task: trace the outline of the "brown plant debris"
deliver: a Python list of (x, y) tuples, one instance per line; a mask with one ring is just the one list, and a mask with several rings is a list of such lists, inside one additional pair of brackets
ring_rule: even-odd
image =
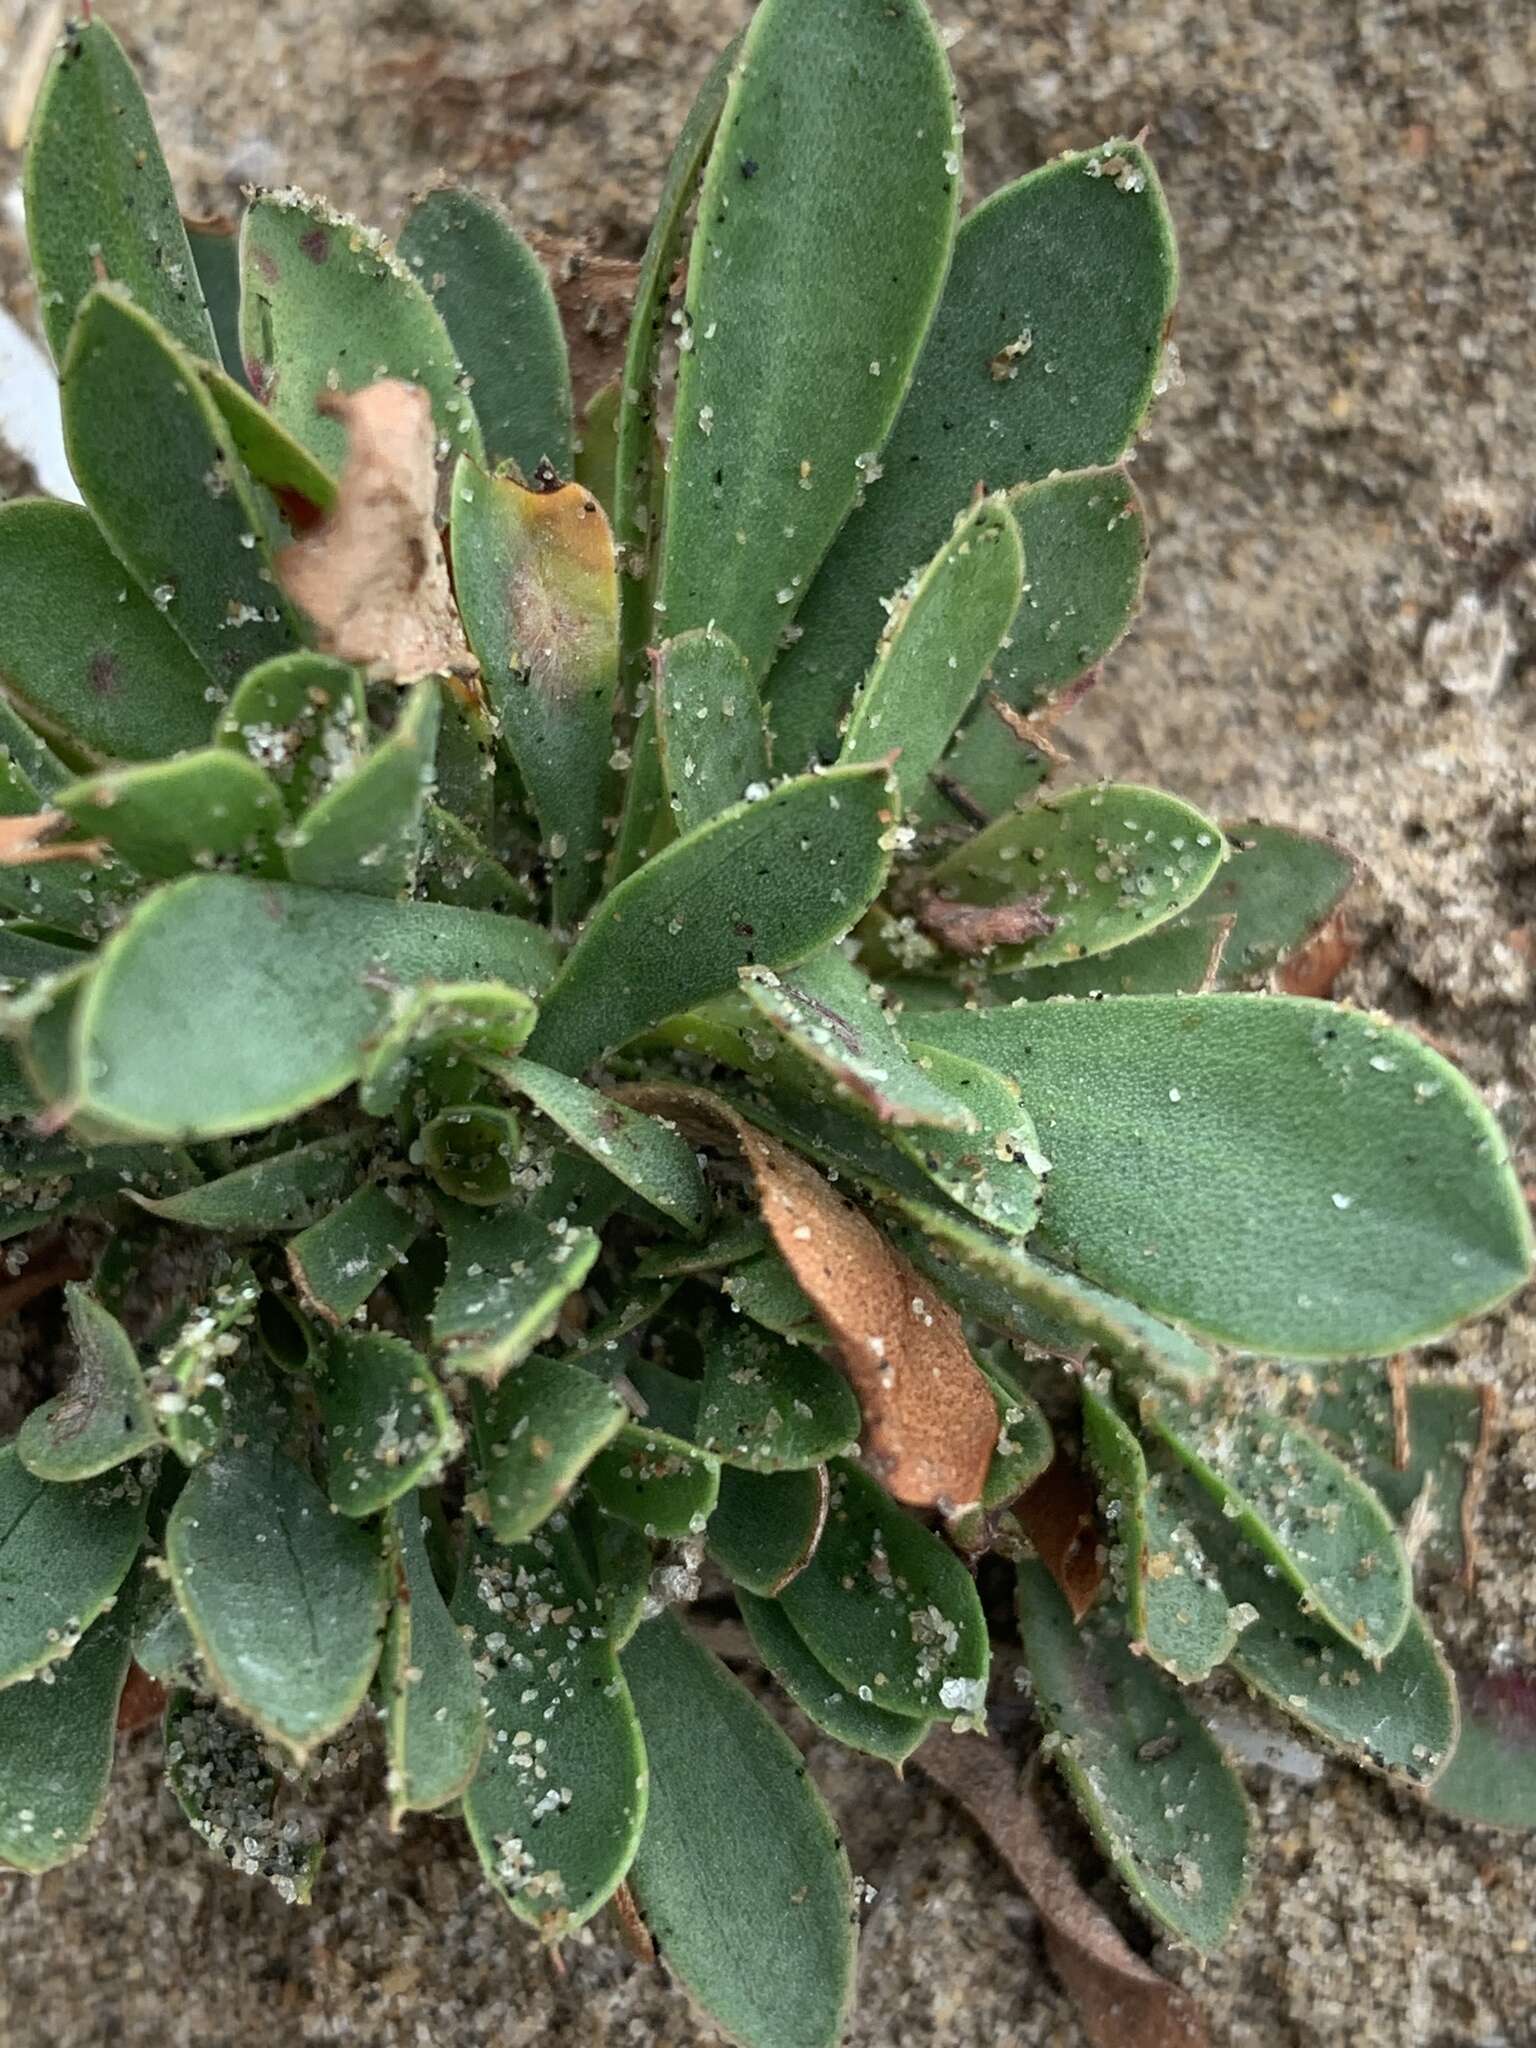
[(997, 1407), (985, 1379), (970, 1356), (958, 1316), (925, 1283), (868, 1218), (805, 1160), (746, 1121), (731, 1106), (701, 1089), (644, 1084), (618, 1091), (625, 1101), (741, 1151), (751, 1169), (761, 1210), (778, 1250), (830, 1332), (864, 1415), (867, 1456), (890, 1492), (908, 1505), (936, 1506), (953, 1515), (978, 1503), (998, 1433)]
[(918, 898), (914, 915), (921, 930), (938, 945), (955, 954), (970, 957), (989, 952), (997, 946), (1019, 944), (1051, 934), (1059, 921), (1044, 910), (1045, 895), (1027, 895), (1004, 904), (983, 906), (951, 901), (931, 892)]
[(1059, 1449), (1050, 1466), (1013, 1504), (1013, 1514), (1069, 1604), (1074, 1621), (1080, 1621), (1097, 1599), (1104, 1572), (1096, 1513), (1096, 1491), (1081, 1466)]
[(322, 651), (404, 681), (443, 670), (467, 673), (474, 665), (457, 615), (436, 522), (435, 431), (428, 394), (419, 387), (390, 378), (350, 394), (324, 394), (318, 404), (347, 427), (349, 446), (333, 513), (318, 530), (284, 549), (274, 563), (282, 586), (314, 623)]
[(1093, 1902), (1049, 1840), (1032, 1792), (1020, 1786), (1018, 1770), (997, 1742), (943, 1730), (930, 1734), (911, 1759), (972, 1816), (1041, 1914), (1049, 1960), (1076, 2005), (1091, 2048), (1206, 2048), (1209, 2039), (1203, 2015), (1184, 1992), (1161, 1977), (1129, 1947), (1110, 1921)]
[(104, 840), (64, 841), (53, 839), (50, 835), (70, 827), (71, 821), (65, 813), (55, 810), (45, 810), (34, 814), (0, 818), (0, 867), (25, 866), (60, 860), (100, 861), (106, 850)]

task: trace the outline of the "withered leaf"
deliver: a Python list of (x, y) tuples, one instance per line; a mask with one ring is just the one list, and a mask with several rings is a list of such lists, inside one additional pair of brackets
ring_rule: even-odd
[(1013, 1503), (1013, 1514), (1069, 1604), (1074, 1621), (1080, 1621), (1095, 1603), (1103, 1578), (1094, 1486), (1081, 1466), (1059, 1450), (1048, 1469)]
[(343, 422), (349, 435), (348, 452), (333, 513), (318, 530), (285, 548), (275, 559), (276, 572), (288, 594), (315, 625), (320, 650), (403, 681), (443, 670), (466, 672), (474, 667), (457, 613), (436, 522), (435, 430), (429, 394), (419, 387), (389, 378), (349, 394), (326, 394), (319, 402), (325, 412)]
[(675, 1120), (687, 1132), (730, 1143), (743, 1154), (752, 1172), (761, 1211), (782, 1257), (831, 1333), (863, 1412), (869, 1460), (893, 1496), (908, 1505), (937, 1506), (952, 1515), (979, 1502), (998, 1431), (997, 1409), (987, 1382), (970, 1356), (958, 1317), (861, 1211), (805, 1160), (746, 1121), (728, 1104), (700, 1089), (646, 1084), (618, 1091), (631, 1104)]
[(945, 950), (967, 957), (983, 954), (998, 946), (1022, 944), (1030, 939), (1047, 936), (1056, 929), (1058, 920), (1043, 910), (1044, 896), (1027, 895), (1011, 902), (987, 906), (950, 901), (932, 892), (919, 899), (915, 911), (916, 921), (924, 933)]
[(72, 820), (61, 810), (45, 810), (34, 814), (0, 818), (0, 866), (30, 866), (42, 862), (64, 860), (99, 861), (105, 853), (105, 841), (64, 841), (54, 839), (49, 835), (72, 826)]
[(996, 1742), (944, 1730), (931, 1733), (911, 1759), (964, 1808), (993, 1844), (1041, 1915), (1050, 1962), (1077, 2006), (1084, 2031), (1094, 2048), (1206, 2048), (1209, 2037), (1203, 2016), (1185, 1992), (1163, 1979), (1129, 1947), (1051, 1844), (1031, 1792), (1020, 1786), (1017, 1768)]

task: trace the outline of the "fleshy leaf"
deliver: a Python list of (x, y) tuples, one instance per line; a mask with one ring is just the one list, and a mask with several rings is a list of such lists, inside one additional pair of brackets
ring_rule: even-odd
[(1214, 1398), (1202, 1407), (1161, 1388), (1141, 1395), (1140, 1419), (1216, 1501), (1238, 1531), (1293, 1585), (1319, 1620), (1367, 1658), (1382, 1659), (1401, 1637), (1412, 1608), (1411, 1574), (1390, 1518), (1375, 1495), (1305, 1429), (1278, 1417), (1263, 1405), (1223, 1408)]
[(54, 1670), (48, 1685), (37, 1680), (0, 1691), (0, 1752), (6, 1763), (0, 1778), (0, 1863), (36, 1875), (76, 1857), (100, 1823), (114, 1756), (117, 1708), (131, 1660), (127, 1615), (109, 1611), (89, 1627), (71, 1656)]
[(536, 1201), (514, 1215), (444, 1202), (439, 1211), (448, 1249), (447, 1272), (432, 1313), (433, 1338), (443, 1348), (445, 1369), (495, 1384), (504, 1372), (527, 1356), (552, 1328), (563, 1303), (584, 1281), (601, 1247), (595, 1230), (568, 1217), (559, 1206)]
[(418, 682), (404, 700), (396, 725), (343, 780), (320, 797), (296, 822), (286, 841), (289, 873), (296, 883), (380, 897), (398, 897), (413, 888), (420, 854), (424, 808), (432, 781), (440, 699), (435, 681)]
[(194, 1466), (216, 1446), (228, 1419), (227, 1368), (243, 1352), (243, 1332), (253, 1323), (261, 1294), (250, 1267), (242, 1262), (210, 1289), (159, 1351), (149, 1382), (151, 1397), (166, 1440), (181, 1463)]
[(535, 991), (549, 975), (555, 951), (543, 933), (510, 917), (423, 903), (400, 903), (224, 876), (196, 876), (161, 889), (135, 913), (106, 946), (76, 1027), (80, 1107), (131, 1133), (170, 1138), (232, 1134), (258, 1128), (332, 1096), (358, 1077), (367, 1041), (388, 1015), (388, 987), (426, 981), (502, 980)]
[[(614, 520), (618, 424), (622, 388), (617, 378), (600, 388), (588, 401), (582, 413), (579, 434), (574, 443), (571, 464), (571, 477), (599, 502), (611, 526)], [(623, 599), (621, 585), (620, 609), (622, 618)]]
[(217, 344), (173, 189), (139, 82), (111, 28), (88, 17), (68, 24), (34, 108), (24, 174), (27, 225), (41, 318), (56, 361), (63, 362), (74, 317), (92, 289), (105, 278), (120, 285), (189, 352), (217, 363)]
[(34, 1476), (21, 1462), (14, 1443), (0, 1448), (0, 1687), (7, 1687), (69, 1657), (86, 1629), (112, 1604), (127, 1576), (144, 1536), (149, 1488), (137, 1469), (120, 1470), (82, 1483), (53, 1483)]
[(127, 760), (155, 760), (203, 743), (208, 729), (207, 674), (162, 612), (124, 569), (83, 507), (24, 499), (0, 508), (0, 581), (7, 598), (0, 615), (0, 675), (7, 691), (39, 725), (95, 756)]
[(339, 486), (302, 443), (291, 436), (252, 394), (244, 383), (214, 367), (197, 364), (196, 373), (219, 412), (234, 447), (251, 478), (265, 487), (290, 526), (300, 532), (334, 511)]
[(650, 1535), (680, 1539), (703, 1532), (719, 1495), (720, 1463), (685, 1441), (641, 1423), (625, 1423), (611, 1444), (594, 1458), (587, 1471), (587, 1488), (600, 1508)]
[(891, 1713), (840, 1686), (807, 1648), (786, 1617), (780, 1603), (739, 1589), (736, 1596), (742, 1620), (763, 1663), (797, 1706), (818, 1727), (846, 1747), (900, 1767), (928, 1732), (928, 1724), (913, 1717)]
[(342, 776), (351, 772), (364, 753), (368, 732), (367, 710), (359, 671), (328, 656), (302, 651), (259, 664), (243, 676), (219, 718), (214, 741), (246, 755), (273, 776), (294, 816), (301, 814)]
[(515, 1543), (527, 1539), (557, 1509), (590, 1463), (628, 1421), (629, 1412), (619, 1397), (591, 1373), (553, 1357), (532, 1356), (477, 1400), (474, 1436), (483, 1478), (484, 1516), (498, 1542)]
[(482, 1056), (508, 1060), (520, 1050), (532, 1029), (537, 1011), (530, 997), (502, 983), (488, 982), (426, 983), (398, 994), (388, 1023), (367, 1047), (359, 1083), (359, 1103), (369, 1115), (386, 1116), (399, 1107), (414, 1068), (447, 1055), (467, 1062)]
[(522, 1125), (510, 1110), (480, 1101), (449, 1106), (421, 1125), (418, 1136), (422, 1164), (438, 1188), (456, 1201), (490, 1207), (511, 1199), (518, 1190), (517, 1163), (524, 1148)]
[(173, 1586), (193, 1633), (204, 1670), (223, 1701), (303, 1761), (316, 1745), (345, 1725), (361, 1703), (376, 1668), (386, 1613), (386, 1588), (378, 1535), (336, 1514), (312, 1480), (278, 1448), (249, 1441), (242, 1448), (225, 1447), (195, 1467), (170, 1514), (165, 1541)]
[(572, 923), (587, 909), (600, 884), (609, 803), (613, 700), (618, 678), (618, 580), (613, 538), (601, 506), (581, 485), (529, 489), (512, 477), (489, 475), (466, 459), (456, 471), (452, 488), (452, 554), (456, 594), (501, 735), (529, 794), (551, 870), (556, 917)]
[(118, 1320), (83, 1287), (71, 1284), (64, 1291), (76, 1367), (64, 1389), (27, 1415), (16, 1440), (17, 1454), (25, 1468), (37, 1478), (59, 1482), (85, 1481), (159, 1445), (159, 1436), (134, 1347)]
[(623, 1665), (641, 1722), (650, 1765), (650, 1805), (629, 1880), (646, 1923), (671, 1968), (714, 2022), (751, 2048), (835, 2048), (852, 1997), (855, 1947), (848, 1864), (833, 1822), (792, 1743), (750, 1696), (670, 1613), (643, 1626), (625, 1651)]
[(1040, 1563), (1021, 1565), (1018, 1589), (1019, 1622), (1037, 1706), (1055, 1740), (1053, 1753), (1090, 1828), (1138, 1904), (1157, 1921), (1205, 1953), (1218, 1946), (1229, 1930), (1246, 1888), (1250, 1815), (1241, 1785), (1208, 1731), (1169, 1679), (1131, 1649), (1122, 1611), (1106, 1600), (1076, 1626), (1064, 1599)]
[(293, 646), (297, 631), (271, 579), (267, 520), (221, 415), (188, 361), (143, 311), (111, 287), (97, 287), (83, 304), (62, 366), (60, 397), (71, 467), (87, 503), (115, 553), (222, 692), (248, 667)]
[(832, 1497), (826, 1526), (813, 1558), (779, 1595), (785, 1614), (808, 1648), (842, 1686), (892, 1712), (927, 1719), (978, 1714), (984, 1703), (989, 1662), (986, 1622), (968, 1571), (938, 1537), (901, 1509), (857, 1467), (840, 1460), (831, 1467)]
[(1013, 1085), (998, 1074), (971, 1061), (927, 1047), (917, 1054), (933, 1083), (968, 1110), (978, 1133), (969, 1139), (944, 1130), (916, 1129), (892, 1134), (895, 1145), (915, 1161), (955, 1205), (991, 1229), (1015, 1238), (1027, 1237), (1035, 1226), (1040, 1206), (1043, 1174), (1048, 1170), (1034, 1126)]
[[(1136, 144), (1115, 141), (1090, 154), (1068, 154), (998, 192), (967, 216), (955, 239), (953, 261), (905, 404), (879, 459), (880, 474), (839, 535), (796, 618), (803, 634), (775, 665), (769, 686), (769, 715), (780, 765), (794, 771), (832, 744), (849, 680), (867, 667), (883, 624), (883, 604), (916, 563), (928, 560), (980, 482), (993, 490), (1118, 459), (1133, 439), (1150, 403), (1177, 281), (1171, 226), (1151, 162)], [(1105, 176), (1106, 160), (1125, 168)]]
[(437, 1810), (462, 1796), (478, 1768), (487, 1736), (486, 1720), (473, 1663), (434, 1578), (422, 1531), (422, 1513), (416, 1495), (409, 1493), (390, 1512), (385, 1543), (394, 1575), (394, 1594), (378, 1673), (384, 1697), (391, 1820), (396, 1827), (405, 1812)]
[(420, 1232), (419, 1221), (377, 1183), (367, 1183), (357, 1188), (338, 1206), (290, 1240), (285, 1252), (289, 1270), (304, 1308), (336, 1328), (352, 1321), (385, 1278), (401, 1263)]
[(341, 473), (347, 451), (343, 425), (319, 404), (328, 395), (352, 393), (385, 377), (420, 385), (430, 395), (437, 434), (452, 452), (482, 453), (478, 426), (445, 325), (424, 289), (376, 233), (295, 192), (265, 192), (247, 209), (242, 228), (242, 346), (252, 389), (282, 426), (307, 446), (330, 474)]
[(556, 1070), (526, 1059), (497, 1065), (492, 1070), (503, 1086), (525, 1097), (601, 1169), (691, 1235), (702, 1236), (710, 1217), (710, 1198), (693, 1149), (668, 1123), (587, 1086)]
[(769, 1330), (789, 1338), (791, 1342), (816, 1343), (824, 1340), (824, 1330), (810, 1296), (800, 1286), (779, 1252), (770, 1248), (741, 1262), (726, 1273), (721, 1286), (734, 1310)]
[(995, 493), (963, 513), (927, 567), (897, 593), (871, 669), (854, 697), (839, 757), (843, 762), (878, 760), (898, 752), (893, 771), (903, 813), (914, 809), (1004, 640), (1019, 604), (1026, 562), (1019, 530), (1002, 495)]
[(597, 1589), (598, 1606), (615, 1652), (623, 1650), (644, 1617), (649, 1596), (653, 1559), (652, 1547), (643, 1534), (628, 1523), (600, 1511), (582, 1495), (572, 1511), (572, 1525)]
[(765, 1598), (776, 1597), (809, 1562), (825, 1528), (831, 1488), (825, 1466), (804, 1470), (762, 1473), (729, 1467), (722, 1469), (719, 1498), (704, 1536), (708, 1554), (737, 1586)]
[(239, 223), (228, 215), (188, 216), (181, 217), (217, 344), (219, 359), (229, 377), (244, 384), (244, 370), (239, 343)]
[(971, 1108), (944, 1088), (907, 1049), (876, 988), (839, 948), (829, 945), (782, 975), (760, 968), (742, 972), (741, 990), (754, 1009), (785, 1037), (793, 1050), (828, 1076), (884, 1124), (933, 1126), (974, 1133), (981, 1125)]
[(664, 641), (653, 656), (654, 677), (653, 714), (664, 780), (677, 832), (685, 835), (742, 800), (754, 789), (765, 792), (769, 782), (768, 739), (757, 686), (740, 651), (714, 627), (701, 627)]
[(156, 1573), (141, 1571), (133, 1618), (132, 1651), (134, 1660), (148, 1677), (163, 1683), (182, 1683), (196, 1666), (196, 1650), (189, 1628), (168, 1582)]
[(1111, 784), (1085, 786), (1001, 817), (931, 870), (916, 914), (923, 929), (949, 950), (966, 956), (985, 953), (1000, 972), (1028, 963), (1044, 965), (1108, 951), (1174, 917), (1200, 896), (1220, 866), (1225, 846), (1218, 828), (1194, 809), (1153, 789)]
[(997, 1068), (1018, 1083), (1053, 1163), (1040, 1224), (1043, 1241), (1097, 1283), (1236, 1345), (1298, 1358), (1389, 1354), (1493, 1305), (1524, 1280), (1531, 1260), (1530, 1224), (1501, 1132), (1461, 1075), (1421, 1041), (1370, 1017), (1304, 998), (1230, 996), (1108, 999), (1090, 1004), (1032, 1004), (980, 1015), (926, 1013), (911, 1020), (908, 1034)]
[(760, 801), (739, 805), (668, 847), (602, 899), (547, 994), (529, 1052), (545, 1063), (572, 1073), (665, 1018), (733, 987), (743, 966), (789, 967), (850, 928), (880, 888), (889, 859), (881, 843), (889, 814), (884, 774), (878, 767), (858, 767), (785, 782)]
[(434, 303), (472, 386), (474, 404), (491, 466), (510, 460), (529, 479), (543, 462), (564, 479), (572, 473), (572, 394), (564, 335), (552, 290), (538, 258), (493, 203), (463, 187), (447, 186), (428, 192), (411, 207), (397, 242), (397, 255), (417, 276)]
[(323, 1855), (322, 1845), (297, 1827), (284, 1796), (286, 1779), (295, 1775), (256, 1731), (215, 1703), (182, 1690), (171, 1697), (165, 1717), (166, 1781), (195, 1833), (233, 1870), (268, 1881), (287, 1904), (308, 1904)]
[(791, 1344), (742, 1318), (716, 1314), (698, 1329), (705, 1364), (690, 1438), (725, 1462), (762, 1473), (815, 1465), (854, 1446), (860, 1430), (860, 1410), (847, 1381), (807, 1346)]
[(983, 1367), (997, 1407), (1000, 1429), (982, 1496), (982, 1508), (992, 1511), (1009, 1505), (1048, 1469), (1056, 1452), (1051, 1428), (1038, 1403), (1019, 1385), (1005, 1358), (989, 1357)]
[(945, 280), (960, 192), (958, 133), (949, 72), (936, 34), (919, 0), (895, 0), (879, 12), (829, 13), (821, 0), (767, 0), (746, 31), (701, 189), (683, 316), (689, 342), (679, 366), (661, 582), (666, 627), (673, 633), (717, 621), (760, 677), (894, 421)]
[(285, 812), (278, 788), (255, 762), (224, 749), (210, 747), (178, 755), (175, 759), (107, 771), (66, 786), (55, 799), (83, 833), (102, 839), (146, 878), (168, 879), (217, 866), (241, 867), (267, 876), (282, 873), (276, 841)]
[(463, 1803), (465, 1821), (488, 1877), (515, 1915), (551, 1935), (577, 1928), (608, 1898), (629, 1867), (646, 1813), (646, 1764), (639, 1726), (587, 1572), (572, 1534), (551, 1529), (528, 1544), (505, 1548), (478, 1536), (453, 1603), (454, 1622), (473, 1631), (472, 1652), (483, 1693), (490, 1740)]
[(137, 1205), (162, 1219), (231, 1236), (254, 1235), (301, 1229), (313, 1220), (317, 1210), (329, 1209), (347, 1193), (357, 1178), (357, 1156), (368, 1134), (352, 1130), (317, 1139), (238, 1167), (221, 1176), (170, 1195), (156, 1198), (133, 1193)]
[(1528, 1829), (1536, 1827), (1536, 1685), (1528, 1669), (1460, 1673), (1457, 1684), (1462, 1722), (1454, 1753), (1429, 1792), (1430, 1805), (1457, 1818), (1499, 1827)]
[(462, 1440), (446, 1399), (425, 1359), (404, 1341), (385, 1332), (341, 1332), (331, 1338), (317, 1375), (317, 1390), (324, 1421), (328, 1490), (332, 1503), (343, 1515), (362, 1520), (434, 1480)]
[(1116, 1545), (1117, 1573), (1131, 1636), (1155, 1662), (1185, 1684), (1201, 1680), (1226, 1659), (1237, 1636), (1225, 1594), (1175, 1498), (1170, 1498), (1162, 1474), (1149, 1474), (1143, 1449), (1111, 1400), (1085, 1383), (1082, 1393), (1084, 1443), (1107, 1496), (1105, 1510)]

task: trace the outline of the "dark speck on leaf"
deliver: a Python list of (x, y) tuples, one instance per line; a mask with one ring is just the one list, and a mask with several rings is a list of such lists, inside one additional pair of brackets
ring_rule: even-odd
[(743, 180), (749, 180), (757, 174), (759, 166), (755, 159), (743, 158), (740, 162), (740, 172)]
[(108, 650), (98, 650), (90, 656), (87, 669), (88, 686), (93, 695), (104, 698), (116, 695), (119, 680), (117, 659)]
[(316, 227), (305, 233), (300, 239), (300, 248), (311, 261), (317, 264), (323, 264), (328, 261), (330, 253), (330, 241), (328, 233), (324, 228)]

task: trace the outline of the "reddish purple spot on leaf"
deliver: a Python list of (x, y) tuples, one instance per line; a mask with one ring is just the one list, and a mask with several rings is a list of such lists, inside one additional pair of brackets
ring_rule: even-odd
[(119, 679), (118, 661), (113, 654), (104, 649), (95, 651), (90, 657), (87, 668), (87, 683), (92, 694), (102, 699), (116, 695)]
[(328, 233), (324, 228), (318, 226), (306, 232), (300, 239), (299, 245), (304, 254), (315, 264), (323, 264), (328, 261), (330, 252), (330, 241)]
[(280, 276), (279, 266), (270, 252), (256, 246), (252, 251), (252, 259), (259, 273), (269, 282), (277, 282)]

